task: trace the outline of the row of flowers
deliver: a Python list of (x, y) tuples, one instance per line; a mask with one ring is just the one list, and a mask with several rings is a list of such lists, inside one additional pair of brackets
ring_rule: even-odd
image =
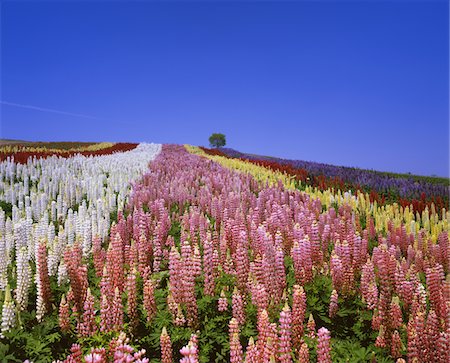
[(8, 145), (0, 147), (0, 161), (13, 160), (15, 163), (26, 164), (30, 158), (39, 159), (47, 158), (52, 156), (56, 156), (66, 158), (78, 155), (89, 156), (94, 156), (109, 155), (118, 152), (124, 152), (132, 150), (139, 145), (135, 143), (108, 143), (98, 143), (74, 147), (58, 148), (46, 147), (24, 146), (17, 145), (11, 146)]
[(381, 204), (396, 202), (403, 207), (412, 205), (415, 211), (422, 212), (426, 207), (431, 208), (432, 203), (439, 213), (443, 208), (448, 209), (450, 188), (449, 180), (445, 178), (431, 178), (408, 176), (399, 176), (391, 174), (346, 167), (341, 167), (320, 163), (283, 159), (245, 154), (229, 148), (213, 149), (202, 148), (202, 150), (211, 155), (218, 155), (247, 160), (270, 169), (293, 175), (302, 184), (316, 187), (322, 190), (333, 188), (337, 190), (351, 190), (355, 193), (360, 192), (368, 193), (372, 202), (376, 201)]

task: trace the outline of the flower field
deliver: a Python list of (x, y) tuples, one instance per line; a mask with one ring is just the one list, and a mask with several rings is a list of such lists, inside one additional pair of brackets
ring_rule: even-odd
[(314, 362), (450, 362), (450, 262), (448, 185), (377, 174), (294, 165), (278, 160), (255, 159), (191, 146), (147, 144), (114, 144), (100, 143), (69, 148), (25, 149), (15, 145), (0, 152), (0, 307), (1, 319), (0, 362), (185, 362), (281, 363)]

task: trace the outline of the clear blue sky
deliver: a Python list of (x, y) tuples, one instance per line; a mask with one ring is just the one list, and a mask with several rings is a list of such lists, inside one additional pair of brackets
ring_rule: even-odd
[(362, 1), (221, 2), (87, 1), (1, 1), (1, 137), (37, 140), (149, 141), (206, 145), (211, 132), (225, 132), (230, 147), (247, 152), (383, 170), (445, 176), (449, 174), (449, 10), (447, 1)]

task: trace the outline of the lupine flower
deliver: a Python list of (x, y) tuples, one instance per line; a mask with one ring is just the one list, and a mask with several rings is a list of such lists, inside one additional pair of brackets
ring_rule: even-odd
[(220, 295), (220, 297), (218, 300), (218, 310), (221, 312), (226, 311), (227, 309), (228, 302), (224, 291), (223, 288)]
[(318, 363), (331, 363), (331, 357), (330, 336), (330, 332), (324, 327), (323, 327), (318, 330), (318, 336), (317, 355), (317, 359)]
[(316, 326), (314, 318), (312, 314), (310, 314), (309, 317), (307, 325), (308, 335), (311, 339), (315, 339), (316, 337)]
[(336, 290), (333, 290), (331, 295), (329, 309), (329, 317), (332, 318), (335, 316), (338, 310), (338, 294)]
[(17, 305), (20, 310), (26, 309), (28, 302), (28, 296), (29, 290), (31, 283), (31, 271), (30, 266), (28, 260), (28, 253), (26, 247), (22, 247), (19, 251), (17, 257), (17, 286), (15, 292)]
[(304, 342), (302, 342), (301, 347), (299, 351), (299, 358), (298, 362), (301, 363), (308, 363), (310, 362), (309, 355), (309, 349), (306, 343)]
[(402, 344), (400, 336), (398, 331), (396, 329), (392, 335), (391, 348), (391, 353), (392, 357), (397, 358), (399, 358), (401, 355)]
[(247, 363), (257, 363), (259, 362), (258, 357), (258, 352), (257, 347), (254, 343), (254, 340), (252, 336), (251, 338), (250, 336), (248, 345), (246, 349), (245, 359), (244, 362)]
[(302, 286), (297, 285), (293, 285), (293, 294), (292, 317), (292, 327), (294, 347), (295, 345), (298, 349), (301, 344), (301, 339), (303, 335), (304, 329), (304, 324), (306, 309), (306, 295)]
[(244, 302), (242, 297), (240, 293), (236, 287), (235, 287), (233, 292), (232, 299), (232, 315), (234, 319), (235, 317), (241, 327), (245, 322), (245, 319)]
[(230, 362), (233, 363), (242, 363), (243, 361), (243, 352), (241, 344), (239, 338), (239, 324), (237, 320), (238, 319), (233, 318), (230, 320), (229, 327), (230, 350)]
[(292, 321), (291, 316), (291, 312), (289, 307), (286, 303), (283, 309), (280, 314), (280, 320), (279, 324), (280, 326), (279, 349), (279, 359), (281, 363), (288, 363), (292, 362), (291, 351), (292, 350), (291, 343), (291, 323)]
[(403, 322), (402, 312), (399, 303), (399, 298), (397, 297), (393, 297), (392, 300), (390, 310), (390, 325), (392, 329), (396, 329), (400, 328)]
[(84, 304), (84, 309), (82, 317), (78, 327), (78, 332), (82, 337), (86, 337), (90, 336), (96, 332), (97, 328), (95, 320), (94, 302), (94, 298), (90, 291), (88, 287), (87, 293), (86, 300)]
[(67, 333), (70, 329), (70, 320), (69, 305), (68, 305), (66, 300), (65, 295), (62, 295), (59, 311), (59, 325), (62, 331)]
[(183, 357), (180, 361), (180, 363), (198, 363), (198, 350), (197, 346), (196, 341), (197, 340), (196, 335), (192, 335), (188, 345), (184, 346), (180, 351)]
[(115, 331), (119, 331), (122, 329), (123, 321), (123, 312), (122, 297), (118, 287), (116, 287), (113, 301), (111, 310), (112, 322), (113, 330)]
[(161, 355), (161, 362), (164, 363), (171, 363), (173, 362), (172, 353), (172, 345), (170, 337), (167, 332), (166, 328), (164, 326), (160, 337)]
[(45, 313), (49, 311), (51, 307), (51, 301), (52, 295), (50, 286), (50, 282), (48, 273), (47, 252), (45, 243), (40, 242), (38, 246), (37, 251), (36, 262), (37, 260), (36, 266), (37, 272), (36, 276), (37, 290), (37, 305), (36, 309), (37, 313), (36, 316), (38, 321), (40, 321)]
[(9, 331), (14, 327), (16, 323), (15, 308), (10, 288), (8, 283), (5, 290), (5, 299), (3, 304), (2, 313), (1, 332), (0, 337), (3, 337), (3, 334)]
[(129, 273), (127, 280), (127, 293), (128, 297), (127, 302), (127, 310), (128, 316), (130, 320), (130, 326), (132, 330), (136, 328), (138, 324), (137, 300), (137, 290), (136, 273), (137, 273), (136, 269), (132, 269), (134, 270)]

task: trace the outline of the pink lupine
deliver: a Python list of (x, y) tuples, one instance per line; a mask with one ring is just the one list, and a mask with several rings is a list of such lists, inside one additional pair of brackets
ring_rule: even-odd
[(174, 320), (174, 324), (177, 326), (182, 326), (186, 323), (186, 319), (184, 315), (180, 305), (178, 303), (177, 308), (177, 310), (176, 315)]
[(226, 311), (228, 307), (228, 303), (227, 298), (223, 289), (222, 290), (220, 296), (220, 297), (218, 300), (218, 310), (221, 312)]
[(425, 336), (423, 340), (425, 344), (427, 360), (430, 361), (437, 361), (438, 357), (436, 356), (437, 350), (437, 344), (440, 334), (440, 322), (438, 317), (435, 311), (431, 309), (428, 314), (425, 327)]
[(375, 346), (380, 348), (384, 348), (387, 347), (388, 344), (386, 334), (387, 336), (386, 331), (384, 325), (380, 325), (379, 332), (375, 342)]
[(101, 277), (104, 266), (106, 255), (105, 251), (103, 250), (101, 245), (102, 243), (101, 239), (99, 236), (95, 236), (92, 241), (92, 249), (93, 261), (95, 270), (98, 277)]
[(241, 344), (239, 338), (239, 324), (237, 320), (238, 319), (233, 318), (230, 320), (229, 327), (230, 352), (230, 362), (233, 363), (242, 363), (243, 361), (243, 352)]
[(68, 363), (82, 363), (83, 355), (81, 347), (79, 344), (72, 344), (71, 348), (70, 349), (71, 354), (69, 356), (67, 360)]
[(123, 312), (122, 297), (118, 287), (116, 287), (114, 297), (112, 303), (111, 313), (112, 317), (112, 322), (113, 330), (115, 331), (119, 331), (122, 329), (123, 321)]
[(100, 331), (106, 333), (112, 331), (114, 323), (113, 321), (113, 317), (111, 313), (111, 307), (108, 299), (106, 295), (101, 295), (100, 314)]
[(330, 336), (330, 332), (324, 327), (323, 327), (318, 330), (318, 334), (317, 357), (317, 362), (320, 363), (331, 363), (331, 355)]
[(81, 312), (83, 308), (87, 287), (87, 273), (84, 272), (85, 266), (83, 266), (81, 262), (82, 258), (82, 253), (81, 249), (79, 245), (75, 245), (71, 248), (67, 248), (64, 254), (64, 258), (67, 268), (67, 270), (74, 299), (76, 311)]
[(183, 357), (180, 361), (180, 363), (198, 363), (198, 350), (197, 345), (196, 343), (197, 339), (196, 335), (193, 334), (188, 344), (189, 345), (184, 346), (180, 351)]
[(136, 273), (137, 273), (136, 269), (132, 269), (134, 270), (129, 273), (127, 280), (127, 312), (130, 322), (130, 327), (132, 330), (136, 328), (138, 324), (137, 298), (137, 290)]
[(391, 353), (392, 357), (397, 358), (399, 358), (401, 355), (402, 344), (400, 336), (398, 331), (396, 329), (392, 335), (391, 346)]
[(280, 314), (280, 320), (279, 324), (280, 326), (279, 349), (279, 359), (281, 363), (292, 363), (291, 350), (292, 350), (291, 343), (291, 325), (292, 321), (291, 316), (291, 311), (289, 307), (286, 303), (283, 309)]
[(102, 356), (101, 354), (97, 353), (90, 353), (84, 357), (85, 362), (88, 363), (104, 363), (106, 362)]
[(173, 362), (172, 353), (172, 345), (170, 337), (167, 332), (166, 328), (164, 326), (160, 337), (161, 355), (161, 362), (164, 363), (171, 363)]
[(95, 320), (94, 302), (94, 298), (90, 291), (88, 287), (86, 298), (84, 305), (84, 309), (83, 314), (78, 326), (78, 333), (83, 337), (87, 337), (92, 335), (96, 332), (97, 328)]
[(238, 322), (241, 327), (245, 322), (245, 317), (244, 302), (242, 296), (236, 287), (235, 287), (233, 292), (232, 299), (232, 315)]
[(59, 309), (59, 325), (62, 331), (66, 332), (70, 331), (70, 317), (69, 306), (66, 300), (65, 295), (62, 295), (62, 296)]
[(344, 280), (344, 268), (342, 262), (340, 258), (337, 254), (333, 253), (331, 257), (330, 264), (330, 270), (334, 289), (339, 290), (339, 292), (342, 288)]
[[(38, 247), (37, 255), (36, 268), (39, 275), (38, 278), (38, 298), (42, 298), (44, 306), (46, 312), (50, 311), (51, 308), (52, 296), (48, 271), (47, 254), (47, 249), (45, 243), (41, 242)], [(36, 309), (39, 310), (39, 308)]]
[(248, 345), (246, 349), (245, 358), (244, 362), (247, 363), (257, 363), (259, 362), (258, 355), (258, 349), (256, 345), (254, 344), (254, 340), (252, 336), (251, 338), (250, 336)]
[(419, 348), (420, 344), (419, 342), (419, 338), (416, 331), (413, 317), (410, 317), (410, 319), (407, 326), (407, 351), (408, 361), (414, 362), (415, 361), (419, 361)]
[(448, 332), (440, 332), (439, 337), (436, 343), (436, 361), (440, 363), (445, 363), (450, 361), (450, 348), (449, 350), (450, 333)]
[(292, 317), (292, 322), (293, 342), (295, 347), (299, 348), (301, 344), (301, 340), (303, 335), (304, 329), (304, 323), (306, 311), (306, 295), (302, 286), (297, 285), (293, 285), (293, 294)]
[(444, 275), (442, 266), (437, 263), (434, 267), (426, 269), (426, 274), (427, 286), (429, 293), (430, 304), (434, 309), (439, 317), (443, 319), (445, 318), (445, 306), (443, 294), (443, 287)]
[(315, 339), (316, 337), (316, 326), (314, 318), (312, 314), (310, 314), (309, 317), (307, 325), (308, 336), (312, 339)]
[(258, 351), (260, 359), (263, 359), (268, 349), (267, 345), (268, 343), (268, 339), (271, 333), (270, 331), (271, 329), (269, 319), (268, 312), (264, 309), (258, 313), (257, 325), (258, 333), (258, 338), (257, 343)]
[(213, 250), (214, 246), (211, 240), (210, 234), (204, 244), (203, 268), (204, 274), (204, 294), (206, 295), (213, 296), (214, 292), (215, 285), (214, 280), (214, 271)]
[(392, 300), (390, 308), (390, 317), (389, 319), (390, 323), (390, 327), (393, 329), (399, 329), (401, 326), (403, 322), (402, 312), (399, 303), (399, 298), (397, 297), (393, 297)]
[(302, 342), (299, 352), (299, 354), (298, 363), (308, 363), (310, 362), (309, 355), (309, 349), (306, 343), (304, 342)]
[(329, 317), (332, 318), (335, 316), (338, 310), (338, 294), (336, 290), (333, 290), (330, 298), (329, 313)]
[(144, 308), (147, 314), (147, 322), (151, 322), (156, 313), (156, 303), (154, 295), (154, 283), (150, 278), (145, 281), (143, 288), (143, 302)]

